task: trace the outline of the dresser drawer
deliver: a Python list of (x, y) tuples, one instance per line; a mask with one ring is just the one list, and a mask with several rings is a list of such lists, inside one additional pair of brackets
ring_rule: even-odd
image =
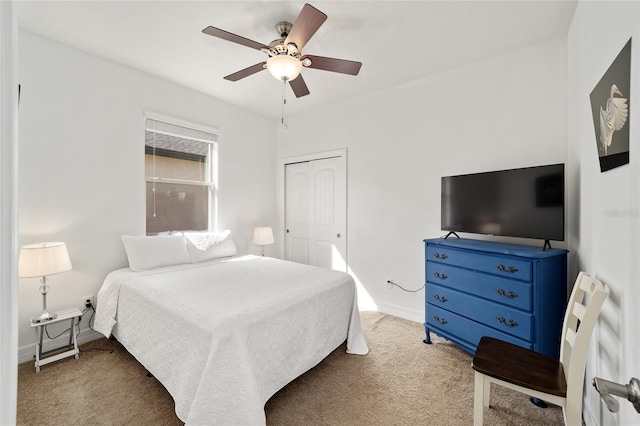
[(471, 295), (433, 284), (427, 285), (427, 303), (456, 313), (464, 317), (472, 319), (502, 332), (510, 334), (527, 341), (532, 340), (532, 315), (528, 313), (486, 300), (480, 299)]
[(427, 261), (426, 270), (426, 278), (428, 282), (433, 283), (472, 294), (530, 312), (532, 311), (532, 284), (527, 282), (504, 278), (497, 277), (493, 275), (478, 272), (458, 267), (435, 262)]
[(528, 349), (532, 349), (532, 343), (515, 337), (456, 314), (429, 304), (426, 307), (427, 315), (426, 319), (428, 327), (437, 333), (441, 332), (443, 336), (453, 339), (461, 339), (469, 344), (464, 346), (477, 347), (479, 341), (482, 336), (490, 336), (499, 339), (524, 347)]
[(430, 261), (459, 266), (496, 275), (530, 282), (532, 279), (532, 261), (525, 259), (512, 258), (505, 256), (485, 254), (465, 251), (443, 246), (427, 246), (426, 251), (426, 260)]

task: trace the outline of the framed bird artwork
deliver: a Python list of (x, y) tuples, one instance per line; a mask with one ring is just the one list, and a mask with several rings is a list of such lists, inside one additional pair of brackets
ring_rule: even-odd
[(629, 163), (629, 127), (631, 55), (631, 38), (626, 44), (590, 94), (590, 100), (601, 173)]

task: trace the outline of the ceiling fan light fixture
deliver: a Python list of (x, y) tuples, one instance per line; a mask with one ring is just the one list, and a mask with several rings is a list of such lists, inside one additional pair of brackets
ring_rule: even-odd
[(302, 68), (302, 64), (298, 58), (284, 54), (286, 55), (279, 55), (271, 57), (267, 60), (267, 68), (274, 78), (281, 80), (287, 80), (289, 81), (295, 79), (300, 73)]
[(267, 68), (274, 77), (282, 82), (283, 94), (283, 106), (286, 101), (284, 96), (287, 83), (297, 98), (311, 94), (300, 72), (303, 67), (355, 76), (359, 73), (362, 63), (348, 60), (312, 55), (302, 55), (303, 50), (310, 39), (327, 19), (327, 15), (310, 5), (305, 3), (293, 24), (282, 20), (275, 25), (279, 38), (266, 45), (229, 32), (219, 28), (209, 26), (201, 31), (208, 35), (260, 51), (267, 55), (269, 59), (223, 77), (227, 81), (236, 81), (255, 74)]

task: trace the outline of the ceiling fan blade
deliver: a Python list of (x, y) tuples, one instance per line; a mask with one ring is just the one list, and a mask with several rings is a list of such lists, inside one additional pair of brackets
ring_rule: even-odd
[(297, 98), (310, 94), (309, 90), (301, 74), (294, 79), (289, 81), (289, 83), (294, 93)]
[(236, 43), (258, 50), (260, 50), (264, 48), (268, 49), (268, 46), (265, 45), (235, 34), (210, 26), (209, 26), (202, 30), (203, 33), (226, 40), (232, 42)]
[(237, 81), (243, 78), (247, 77), (265, 69), (264, 65), (266, 64), (266, 60), (262, 62), (246, 68), (237, 72), (231, 74), (224, 77), (224, 79), (231, 81)]
[(301, 52), (304, 46), (326, 20), (327, 19), (327, 15), (306, 3), (295, 21), (285, 41), (285, 46), (291, 42), (295, 43), (298, 49), (298, 52)]
[(304, 55), (300, 60), (310, 59), (311, 63), (307, 68), (311, 68), (340, 73), (352, 75), (357, 75), (363, 63), (354, 61), (311, 55)]

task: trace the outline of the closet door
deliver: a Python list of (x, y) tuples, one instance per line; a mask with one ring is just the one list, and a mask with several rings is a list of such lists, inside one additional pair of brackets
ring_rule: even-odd
[(347, 270), (346, 219), (346, 158), (339, 156), (286, 165), (285, 180), (285, 224), (286, 228), (285, 241), (285, 254), (287, 260), (343, 271)]
[(310, 214), (309, 203), (309, 162), (287, 164), (285, 168), (285, 259), (300, 263), (309, 264), (309, 218)]

